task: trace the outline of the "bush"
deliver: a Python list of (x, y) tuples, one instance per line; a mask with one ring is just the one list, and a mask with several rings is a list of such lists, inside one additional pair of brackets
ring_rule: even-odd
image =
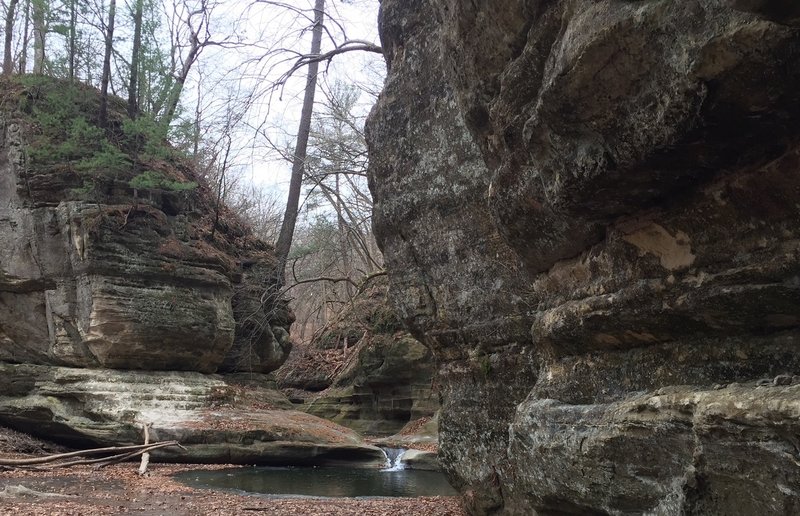
[[(150, 117), (144, 115), (134, 120), (120, 114), (108, 127), (98, 127), (91, 118), (97, 112), (99, 101), (97, 91), (80, 84), (38, 76), (20, 76), (19, 80), (24, 89), (20, 99), (19, 110), (31, 116), (32, 128), (28, 156), (33, 167), (43, 169), (54, 167), (68, 167), (76, 172), (94, 177), (105, 176), (118, 177), (127, 172), (127, 178), (146, 168), (146, 164), (155, 160), (173, 161), (179, 158), (178, 153), (167, 142), (165, 129)], [(158, 172), (147, 171), (130, 179), (131, 186), (142, 188), (158, 188), (170, 190), (186, 190), (196, 188), (196, 183), (173, 181)]]
[(129, 186), (139, 189), (157, 189), (175, 191), (183, 191), (195, 189), (198, 185), (196, 182), (183, 182), (172, 180), (159, 172), (148, 170), (136, 176), (129, 181)]
[(105, 139), (100, 142), (99, 148), (87, 156), (74, 162), (74, 168), (79, 172), (91, 174), (102, 174), (107, 173), (111, 175), (117, 175), (122, 172), (131, 169), (132, 163), (128, 156)]
[(149, 116), (143, 115), (135, 119), (124, 119), (122, 129), (125, 146), (131, 154), (141, 161), (160, 160), (170, 160), (176, 158), (176, 152), (166, 142), (166, 137), (164, 128)]

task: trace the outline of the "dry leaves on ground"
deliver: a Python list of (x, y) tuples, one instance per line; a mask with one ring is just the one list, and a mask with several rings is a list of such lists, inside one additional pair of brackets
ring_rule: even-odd
[(0, 471), (0, 492), (7, 486), (22, 485), (34, 491), (63, 494), (58, 499), (20, 496), (2, 500), (2, 514), (15, 514), (51, 516), (88, 516), (131, 513), (143, 515), (251, 515), (260, 513), (278, 516), (314, 516), (318, 515), (369, 516), (411, 515), (418, 516), (465, 516), (457, 497), (379, 498), (362, 499), (342, 498), (311, 499), (307, 498), (274, 498), (259, 496), (247, 496), (215, 491), (190, 488), (172, 479), (171, 474), (192, 469), (223, 469), (231, 465), (197, 465), (151, 464), (151, 474), (146, 477), (138, 477), (134, 463), (126, 463), (99, 470), (86, 466), (71, 468), (67, 471)]

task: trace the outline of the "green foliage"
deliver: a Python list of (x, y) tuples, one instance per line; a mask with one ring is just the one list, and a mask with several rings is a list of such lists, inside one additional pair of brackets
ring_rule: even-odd
[(75, 195), (87, 195), (94, 187), (94, 179), (104, 176), (128, 179), (131, 187), (143, 189), (159, 189), (175, 191), (191, 190), (197, 187), (197, 183), (176, 181), (159, 172), (148, 170), (138, 173), (154, 161), (173, 161), (179, 158), (178, 153), (167, 142), (165, 129), (150, 116), (144, 115), (136, 119), (122, 118), (122, 123), (106, 128), (98, 127), (89, 117), (97, 112), (98, 101), (97, 92), (79, 84), (38, 76), (23, 76), (19, 78), (25, 89), (20, 106), (21, 111), (30, 115), (33, 125), (31, 143), (28, 153), (31, 165), (36, 168), (67, 167), (83, 175), (90, 176), (84, 182), (84, 187), (74, 190)]
[(50, 32), (58, 34), (65, 37), (69, 37), (70, 29), (69, 25), (61, 24), (56, 24), (49, 27)]
[(116, 175), (131, 168), (131, 161), (128, 155), (123, 152), (104, 138), (100, 142), (98, 148), (89, 155), (78, 160), (74, 164), (74, 168), (79, 172), (91, 174), (105, 174)]
[(134, 188), (143, 189), (157, 189), (175, 191), (183, 191), (195, 189), (198, 185), (196, 182), (182, 182), (171, 180), (159, 172), (148, 170), (136, 176), (129, 181), (129, 185)]
[(309, 257), (315, 254), (322, 252), (327, 249), (335, 248), (332, 243), (334, 242), (337, 235), (337, 228), (334, 222), (320, 215), (318, 215), (308, 227), (302, 229), (302, 233), (295, 237), (291, 251), (289, 255), (289, 260), (294, 260)]
[(21, 97), (20, 104), (20, 110), (32, 116), (37, 125), (41, 136), (45, 138), (62, 141), (67, 138), (67, 132), (76, 118), (82, 118), (88, 113), (95, 112), (97, 103), (96, 93), (79, 85), (42, 76), (30, 75), (23, 75), (18, 79), (25, 89), (26, 94)]
[(149, 116), (144, 115), (134, 119), (125, 119), (123, 123), (122, 131), (124, 135), (124, 141), (125, 145), (129, 150), (138, 160), (144, 161), (148, 161), (156, 159), (167, 160), (175, 158), (175, 152), (170, 146), (166, 144), (166, 137), (164, 128)]
[(98, 147), (105, 138), (103, 130), (96, 126), (90, 125), (84, 117), (81, 116), (74, 119), (72, 124), (69, 130), (67, 139), (62, 146), (69, 146), (72, 154), (77, 155), (80, 153), (81, 149), (90, 148), (94, 149)]
[[(195, 140), (198, 136), (198, 127), (194, 120), (183, 118), (176, 118), (170, 129), (170, 140), (175, 146), (183, 151), (187, 155), (192, 155)], [(199, 153), (202, 149), (198, 149)]]
[(110, 142), (106, 131), (87, 119), (87, 115), (96, 111), (97, 96), (95, 92), (85, 87), (65, 81), (60, 81), (38, 76), (24, 76), (19, 79), (27, 90), (20, 107), (22, 111), (30, 114), (34, 125), (33, 137), (28, 152), (32, 166), (39, 168), (54, 166), (69, 166), (79, 172), (95, 175), (102, 174), (114, 175), (130, 168), (132, 162), (124, 152)]
[(482, 375), (487, 378), (491, 375), (492, 371), (492, 367), (491, 362), (488, 356), (482, 356), (479, 363)]

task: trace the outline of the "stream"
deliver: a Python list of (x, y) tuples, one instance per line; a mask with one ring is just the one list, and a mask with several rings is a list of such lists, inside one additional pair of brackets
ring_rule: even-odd
[(350, 468), (336, 467), (243, 467), (215, 471), (205, 470), (189, 471), (175, 475), (176, 479), (190, 487), (227, 490), (242, 493), (281, 496), (333, 497), (407, 497), (430, 496), (453, 496), (457, 495), (442, 473), (422, 470)]
[(458, 493), (451, 487), (442, 473), (435, 471), (405, 469), (402, 458), (406, 450), (402, 448), (383, 448), (387, 463), (384, 469), (335, 467), (244, 467), (221, 470), (196, 470), (176, 474), (175, 478), (185, 484), (195, 488), (218, 489), (250, 494), (298, 497), (408, 497), (431, 496), (454, 496)]

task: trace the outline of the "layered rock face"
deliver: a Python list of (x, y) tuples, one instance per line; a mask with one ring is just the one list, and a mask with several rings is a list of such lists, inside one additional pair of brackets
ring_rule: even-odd
[(215, 211), (213, 196), (204, 186), (183, 192), (160, 189), (138, 191), (129, 186), (126, 176), (101, 169), (93, 171), (95, 188), (88, 197), (79, 193), (82, 177), (67, 164), (39, 168), (30, 161), (26, 129), (31, 130), (30, 120), (22, 113), (6, 110), (0, 116), (0, 335), (0, 360), (36, 364), (124, 369), (269, 372), (284, 362), (290, 347), (288, 331), (292, 319), (283, 300), (264, 305), (259, 301), (273, 273), (274, 259), (267, 245), (247, 235), (245, 228), (227, 213), (222, 214), (212, 240), (208, 237)]
[(312, 414), (326, 418), (370, 436), (387, 436), (398, 432), (410, 421), (433, 416), (438, 408), (438, 399), (432, 391), (433, 362), (430, 351), (421, 343), (407, 334), (374, 339), (358, 350), (345, 369), (335, 377), (330, 388), (308, 404), (305, 410)]
[[(291, 410), (291, 404), (263, 374), (282, 365), (291, 347), (288, 332), (293, 317), (283, 299), (261, 298), (274, 280), (275, 259), (271, 247), (253, 237), (247, 229), (178, 158), (135, 162), (130, 151), (120, 165), (119, 154), (130, 148), (101, 149), (87, 159), (72, 142), (88, 131), (97, 91), (40, 77), (25, 77), (4, 82), (0, 88), (0, 344), (0, 424), (75, 446), (141, 443), (142, 424), (152, 424), (154, 439), (178, 439), (186, 448), (164, 450), (153, 456), (159, 460), (324, 465), (344, 462), (383, 466), (385, 458), (379, 449), (363, 444), (356, 433), (322, 419)], [(86, 125), (64, 135), (52, 118), (72, 108)], [(113, 142), (124, 142), (122, 108), (111, 99), (110, 130)], [(150, 167), (155, 168), (139, 178), (169, 177), (169, 181), (141, 188), (133, 179)], [(54, 159), (59, 152), (70, 159)]]
[(280, 465), (308, 465), (327, 466), (343, 464), (379, 467), (385, 465), (385, 456), (379, 448), (364, 444), (357, 433), (328, 421), (291, 409), (290, 402), (258, 374), (222, 377), (194, 372), (162, 371), (127, 371), (0, 363), (0, 421), (8, 421), (21, 430), (74, 446), (141, 444), (143, 424), (151, 424), (150, 435), (154, 441), (178, 440), (184, 448), (157, 449), (154, 459), (166, 461)]
[(387, 298), (388, 284), (383, 278), (377, 278), (371, 284), (310, 347), (302, 357), (294, 357), (277, 374), (281, 386), (308, 392), (302, 408), (311, 414), (326, 418), (370, 436), (387, 436), (397, 433), (411, 421), (433, 417), (439, 408), (438, 397), (433, 391), (435, 364), (430, 350), (404, 330)]
[(443, 409), (440, 421), (440, 459), (474, 513), (609, 514), (635, 513), (788, 514), (800, 510), (799, 422), (800, 324), (800, 12), (792, 2), (704, 1), (518, 1), (383, 0), (381, 18), (382, 41), (391, 73), (368, 125), (375, 227), (390, 273), (393, 300), (405, 323), (440, 359)]

